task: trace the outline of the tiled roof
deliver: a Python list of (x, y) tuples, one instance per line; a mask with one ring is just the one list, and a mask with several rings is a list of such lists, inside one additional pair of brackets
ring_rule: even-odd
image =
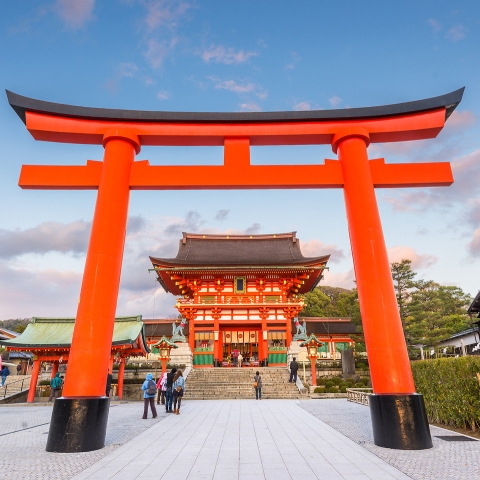
[(479, 319), (480, 317), (480, 291), (479, 291), (469, 307), (467, 311), (470, 314), (479, 314)]
[[(29, 348), (70, 347), (75, 322), (75, 318), (33, 318), (32, 323), (30, 323), (22, 334), (14, 339), (2, 341), (2, 345), (14, 348), (23, 347), (27, 349)], [(131, 344), (135, 343), (139, 335), (142, 336), (143, 344), (146, 345), (144, 334), (143, 322), (141, 320), (141, 315), (137, 317), (119, 317), (115, 319), (114, 329), (112, 341), (112, 345), (116, 345)]]
[(171, 266), (226, 266), (309, 266), (327, 262), (330, 255), (315, 257), (304, 257), (300, 248), (300, 243), (296, 236), (296, 232), (291, 233), (264, 235), (207, 235), (183, 233), (183, 237), (180, 241), (178, 252), (176, 258), (163, 258), (149, 257), (154, 265)]

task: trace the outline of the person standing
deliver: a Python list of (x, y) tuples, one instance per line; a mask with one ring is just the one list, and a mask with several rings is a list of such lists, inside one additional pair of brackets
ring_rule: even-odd
[(17, 375), (21, 375), (22, 370), (22, 366), (20, 362), (19, 365), (18, 363), (16, 368), (17, 372)]
[(3, 366), (0, 373), (1, 374), (2, 382), (2, 387), (3, 387), (6, 381), (7, 376), (10, 375), (10, 372), (7, 366)]
[(173, 383), (175, 375), (177, 371), (176, 367), (172, 368), (171, 372), (167, 374), (166, 385), (166, 404), (165, 402), (166, 409), (166, 413), (173, 413), (172, 407), (173, 405)]
[(157, 401), (157, 405), (161, 404), (165, 405), (166, 384), (167, 376), (167, 372), (164, 372), (159, 380), (158, 380), (157, 384), (158, 394)]
[(156, 389), (156, 384), (153, 378), (152, 374), (148, 373), (144, 382), (141, 388), (144, 392), (144, 413), (142, 419), (147, 419), (148, 413), (148, 408), (149, 404), (151, 409), (153, 418), (157, 418), (157, 413), (155, 405)]
[(185, 389), (185, 380), (181, 370), (178, 370), (175, 375), (173, 383), (173, 387), (174, 409), (174, 413), (178, 415), (180, 414), (180, 410), (181, 402)]
[(233, 355), (233, 362), (235, 367), (239, 366), (238, 365), (238, 359), (239, 351), (235, 348), (232, 355)]
[(255, 375), (254, 378), (254, 384), (256, 396), (256, 400), (261, 400), (262, 390), (262, 380), (258, 370)]
[(290, 378), (289, 383), (291, 383), (293, 381), (295, 384), (297, 381), (297, 375), (299, 366), (297, 360), (296, 362), (296, 357), (293, 357), (293, 361), (290, 364)]
[(241, 353), (241, 351), (238, 356), (238, 366), (241, 367), (242, 365), (243, 357)]
[(63, 384), (62, 380), (60, 377), (59, 373), (57, 372), (54, 378), (51, 379), (50, 384), (51, 390), (48, 402), (51, 402), (53, 398), (58, 398), (61, 389)]

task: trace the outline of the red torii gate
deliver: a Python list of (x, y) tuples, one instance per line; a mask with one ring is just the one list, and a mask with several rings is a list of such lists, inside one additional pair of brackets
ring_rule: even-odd
[[(446, 95), (413, 102), (376, 107), (324, 111), (231, 113), (197, 113), (117, 110), (70, 106), (31, 99), (7, 91), (8, 101), (36, 140), (83, 144), (102, 144), (105, 150), (103, 161), (87, 161), (86, 166), (22, 166), (19, 186), (31, 189), (99, 189), (97, 198), (70, 355), (69, 368), (62, 397), (55, 402), (46, 450), (61, 452), (86, 451), (103, 448), (108, 416), (109, 400), (104, 395), (124, 247), (130, 190), (205, 189), (250, 189), (343, 188), (355, 271), (374, 393), (369, 399), (375, 443), (383, 447), (406, 449), (429, 449), (432, 444), (422, 396), (416, 394), (393, 285), (374, 188), (385, 188), (447, 186), (454, 182), (449, 163), (386, 164), (383, 159), (368, 160), (367, 149), (370, 143), (394, 142), (435, 138), (462, 98), (464, 88)], [(339, 160), (327, 160), (321, 165), (250, 166), (250, 146), (331, 144)], [(142, 146), (224, 146), (224, 166), (151, 166), (148, 161), (134, 161)]]

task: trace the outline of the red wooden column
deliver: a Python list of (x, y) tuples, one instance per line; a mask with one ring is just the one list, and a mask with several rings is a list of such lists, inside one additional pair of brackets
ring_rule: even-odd
[(53, 379), (58, 371), (59, 366), (59, 362), (58, 361), (54, 361), (52, 365), (51, 378)]
[(167, 360), (166, 358), (162, 358), (161, 360), (162, 370), (162, 377), (165, 372), (166, 372), (167, 368)]
[(410, 394), (415, 392), (412, 374), (394, 289), (387, 252), (367, 155), (368, 135), (360, 133), (356, 135), (334, 136), (334, 148), (337, 147), (344, 178), (344, 194), (350, 239), (361, 311), (374, 393), (384, 394), (391, 393), (403, 393)]
[(344, 180), (344, 194), (349, 232), (364, 332), (374, 393), (369, 399), (374, 439), (375, 444), (386, 448), (419, 449), (432, 448), (432, 442), (423, 397), (415, 393), (415, 388), (393, 284), (372, 178), (367, 152), (369, 141), (368, 133), (352, 129), (346, 132), (336, 134), (333, 138), (332, 144), (334, 151), (338, 151), (338, 157), (341, 164)]
[(34, 401), (39, 374), (41, 362), (40, 358), (36, 358), (38, 359), (34, 360), (30, 383), (29, 390), (27, 398), (27, 403), (33, 403)]
[(140, 143), (137, 136), (126, 130), (116, 129), (107, 132), (102, 139), (105, 149), (102, 171), (95, 209), (76, 319), (69, 358), (69, 365), (62, 397), (55, 402), (46, 450), (58, 452), (88, 451), (104, 447), (110, 398), (105, 397), (106, 378), (110, 363), (111, 348), (125, 239), (130, 191), (130, 174), (135, 154), (140, 151)]
[(123, 397), (124, 371), (125, 373), (125, 362), (126, 362), (124, 357), (121, 357), (119, 366), (117, 384), (117, 395), (120, 401)]
[[(111, 347), (124, 247), (130, 190), (129, 185), (131, 167), (134, 160), (135, 151), (141, 148), (137, 137), (126, 132), (113, 131), (104, 137), (105, 150), (102, 174), (96, 204), (77, 314), (69, 359), (69, 366), (63, 393), (64, 397), (104, 397), (107, 373), (110, 361)], [(87, 368), (89, 375), (83, 375)]]

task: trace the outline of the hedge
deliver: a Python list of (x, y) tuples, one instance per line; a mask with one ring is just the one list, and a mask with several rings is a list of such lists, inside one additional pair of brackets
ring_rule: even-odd
[(412, 363), (412, 368), (417, 392), (424, 395), (426, 409), (429, 421), (462, 428), (469, 428), (473, 431), (480, 426), (480, 389), (477, 375), (480, 371), (480, 357), (466, 356), (455, 358), (442, 358), (434, 360), (417, 361)]

